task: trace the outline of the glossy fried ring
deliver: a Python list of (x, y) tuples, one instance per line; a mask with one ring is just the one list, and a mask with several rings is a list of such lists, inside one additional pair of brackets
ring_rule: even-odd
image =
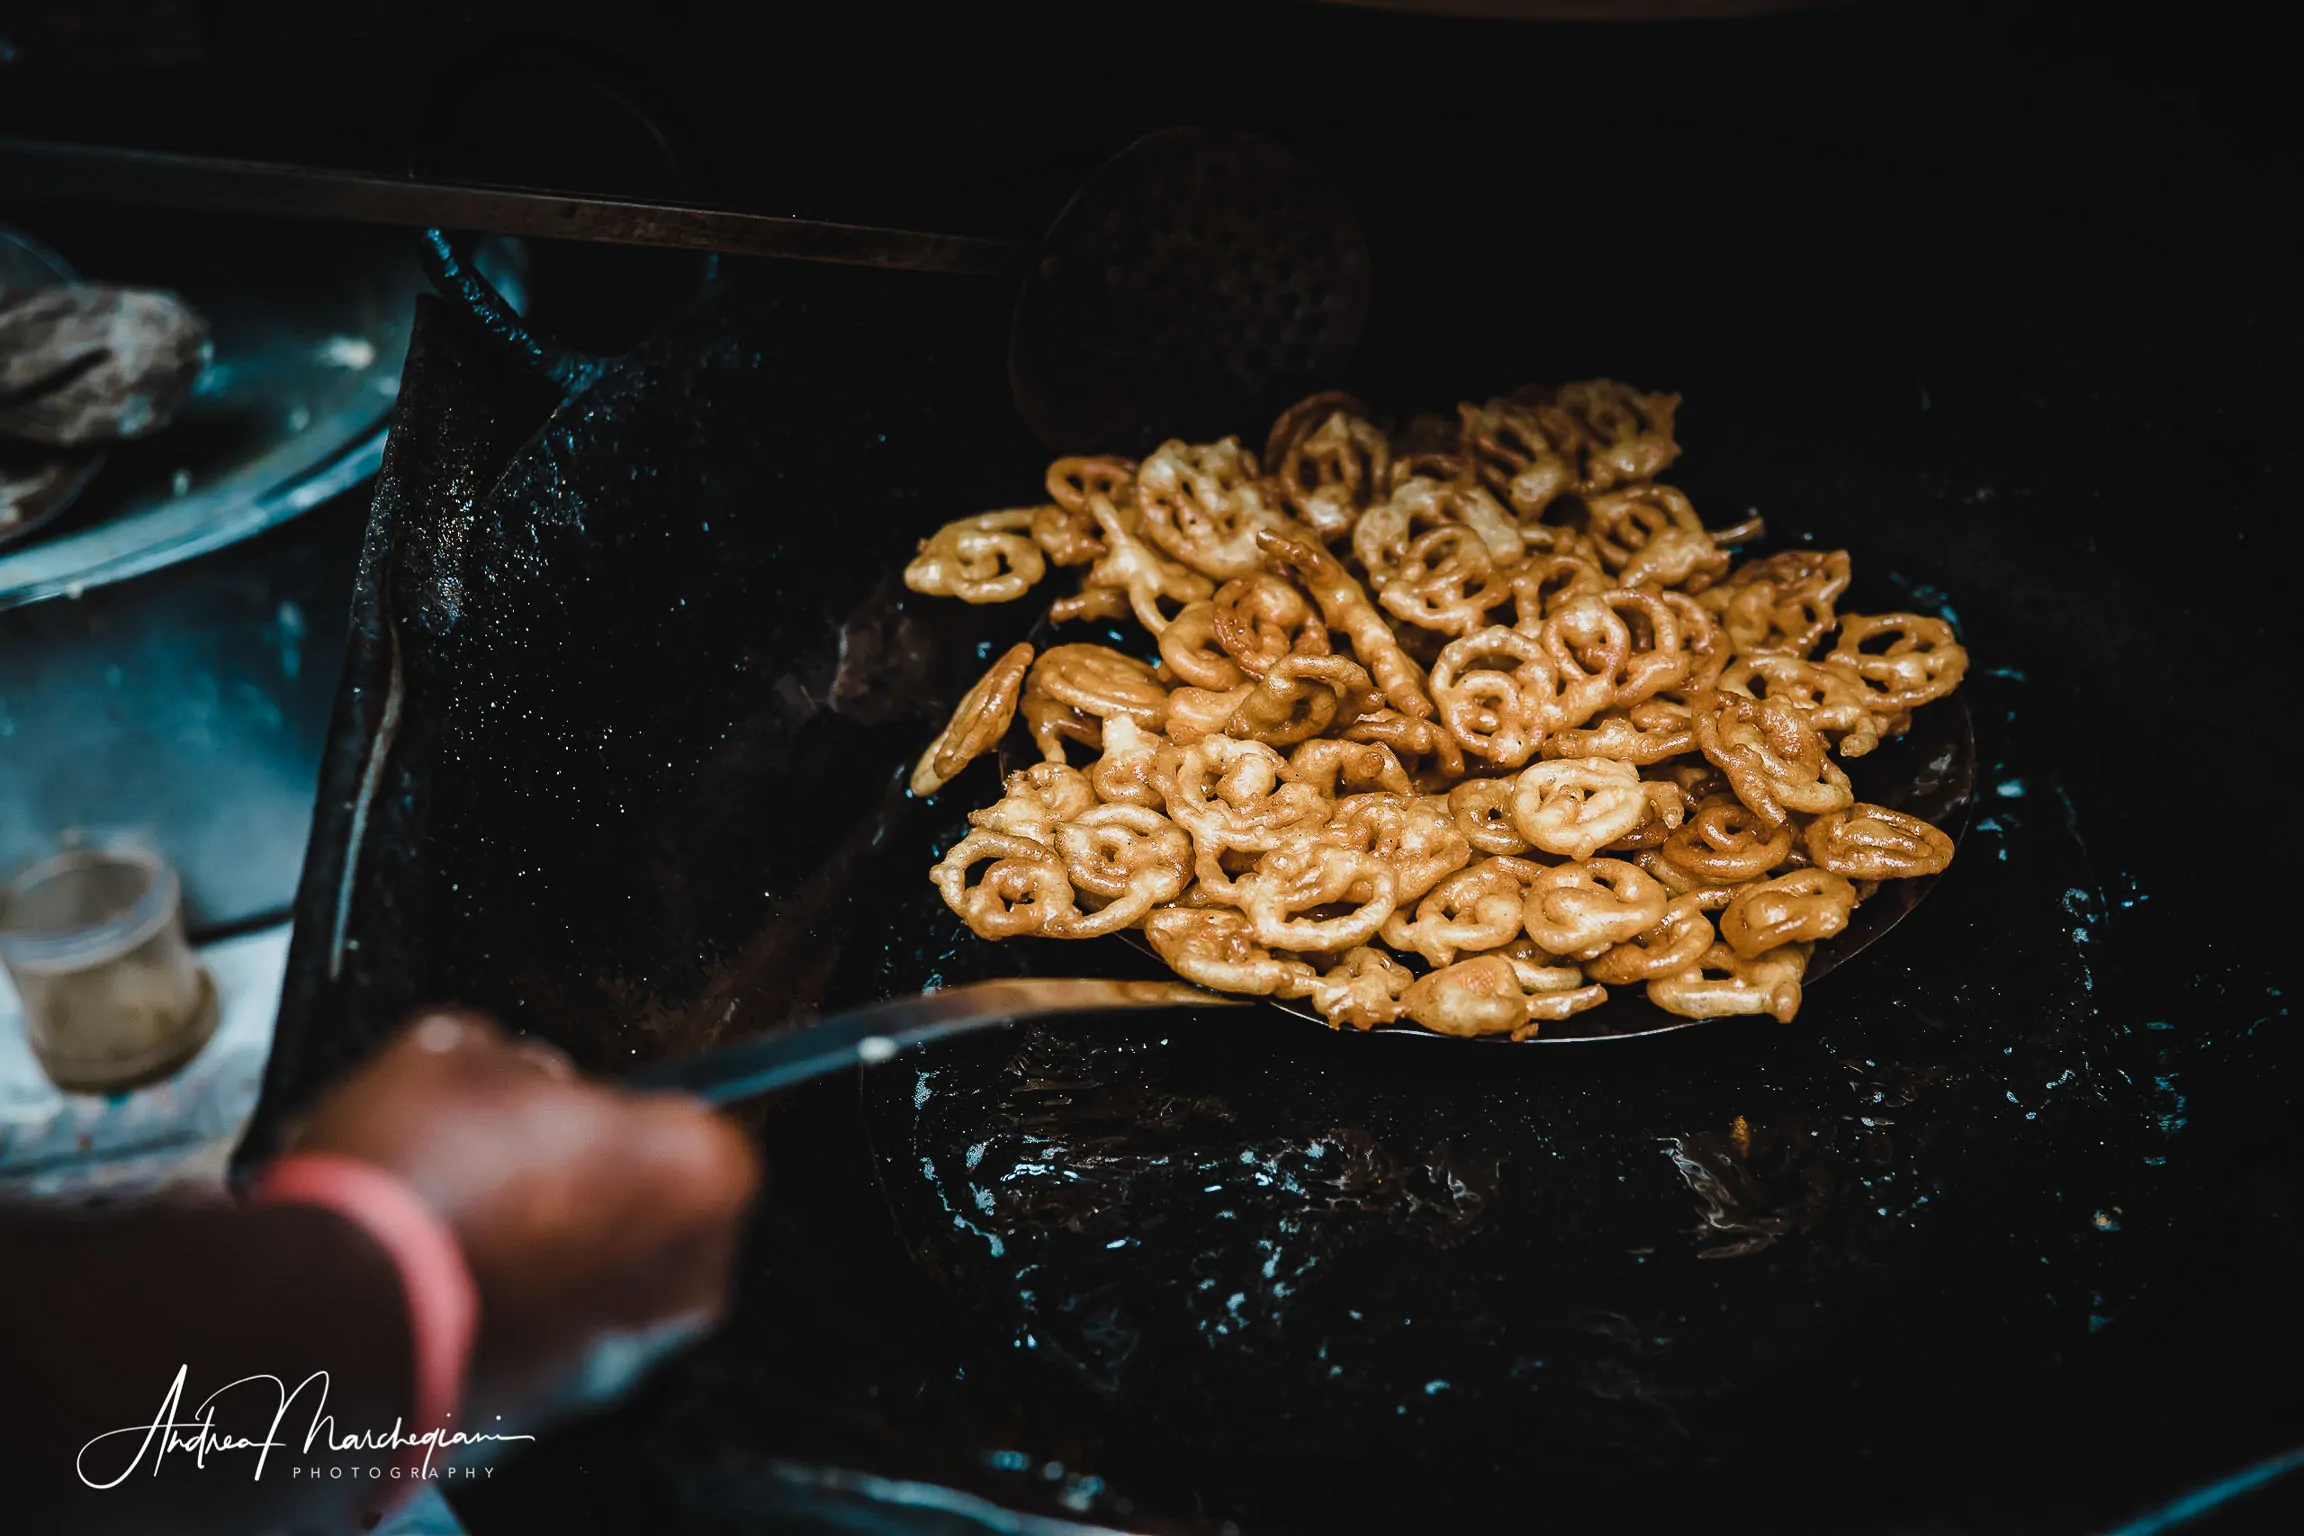
[(1148, 732), (1160, 729), (1168, 709), (1169, 690), (1158, 682), (1151, 667), (1108, 647), (1090, 644), (1072, 644), (1049, 648), (1031, 670), (1031, 689), (1099, 720), (1122, 713)]
[(1369, 602), (1365, 591), (1334, 556), (1317, 546), (1260, 532), (1256, 541), (1265, 554), (1299, 574), (1329, 627), (1344, 632), (1356, 656), (1374, 678), (1391, 707), (1410, 718), (1429, 719), (1433, 712), (1420, 667), (1408, 656), (1382, 616)]
[(1315, 980), (1314, 968), (1300, 959), (1278, 957), (1255, 939), (1249, 919), (1239, 912), (1222, 908), (1197, 909), (1171, 906), (1153, 911), (1145, 920), (1143, 933), (1156, 954), (1185, 980), (1215, 990), (1239, 994), (1270, 996)]
[(1471, 845), (1456, 828), (1443, 798), (1370, 793), (1350, 796), (1336, 802), (1333, 815), (1319, 837), (1369, 855), (1392, 867), (1398, 878), (1397, 901), (1415, 901), (1472, 859)]
[(1809, 727), (1836, 744), (1840, 757), (1851, 758), (1866, 755), (1881, 743), (1880, 725), (1861, 686), (1830, 668), (1787, 654), (1761, 652), (1738, 660), (1723, 670), (1716, 686), (1725, 691), (1781, 700), (1793, 708)]
[(1817, 867), (1851, 879), (1873, 881), (1934, 875), (1946, 869), (1954, 856), (1953, 840), (1939, 828), (1906, 813), (1859, 801), (1843, 809), (1815, 817), (1804, 832), (1804, 844)]
[(1007, 776), (1003, 798), (992, 805), (967, 813), (971, 825), (985, 831), (1023, 839), (1052, 849), (1058, 827), (1096, 807), (1097, 792), (1083, 772), (1058, 762), (1041, 762)]
[(1379, 593), (1378, 601), (1392, 615), (1419, 628), (1450, 635), (1462, 635), (1487, 624), (1489, 611), (1512, 600), (1512, 588), (1470, 528), (1449, 525), (1420, 534), (1407, 548)]
[(1191, 878), (1193, 845), (1185, 833), (1156, 811), (1127, 805), (1100, 805), (1058, 828), (1055, 845), (1073, 889), (1101, 898), (1106, 903), (1094, 915), (1065, 922), (1051, 937), (1080, 938), (1099, 936), (1137, 925), (1158, 904), (1180, 897)]
[(1440, 881), (1419, 903), (1412, 919), (1406, 911), (1396, 911), (1380, 929), (1384, 942), (1395, 950), (1413, 951), (1435, 966), (1446, 966), (1463, 953), (1498, 949), (1512, 942), (1521, 933), (1526, 889), (1543, 867), (1521, 859), (1489, 857), (1472, 864)]
[(1292, 751), (1282, 777), (1291, 782), (1304, 784), (1333, 799), (1341, 794), (1370, 792), (1413, 793), (1405, 768), (1390, 748), (1378, 743), (1355, 742), (1324, 736), (1303, 742)]
[(1497, 953), (1464, 960), (1430, 973), (1409, 987), (1400, 1000), (1405, 1012), (1428, 1030), (1463, 1037), (1502, 1033), (1521, 1040), (1537, 1034), (1543, 1022), (1560, 1020), (1605, 1001), (1605, 989), (1595, 985), (1579, 985), (1584, 979), (1574, 967), (1547, 967)]
[(1208, 690), (1230, 690), (1248, 681), (1238, 664), (1220, 648), (1216, 628), (1216, 609), (1213, 601), (1187, 604), (1157, 639), (1160, 655), (1168, 670), (1185, 683)]
[(1544, 740), (1557, 711), (1559, 690), (1556, 672), (1539, 638), (1497, 625), (1451, 642), (1435, 660), (1428, 682), (1442, 721), (1467, 751), (1506, 769), (1524, 766)]
[[(995, 939), (1052, 932), (1078, 919), (1079, 913), (1062, 861), (1049, 847), (1023, 838), (980, 829), (971, 832), (951, 849), (930, 874), (948, 906), (980, 937)], [(968, 885), (968, 874), (975, 864), (990, 861), (977, 884)]]
[(1240, 702), (1225, 727), (1225, 734), (1238, 738), (1258, 740), (1274, 746), (1292, 745), (1323, 733), (1337, 719), (1353, 720), (1377, 705), (1379, 696), (1366, 670), (1346, 657), (1330, 656), (1288, 656), (1273, 665)]
[(1860, 685), (1873, 712), (1885, 716), (1896, 715), (1950, 694), (1964, 676), (1968, 658), (1948, 622), (1907, 612), (1869, 616), (1847, 615), (1840, 618), (1838, 639), (1823, 664)]
[(1267, 570), (1226, 582), (1213, 598), (1214, 639), (1237, 668), (1251, 678), (1260, 678), (1286, 655), (1328, 655), (1331, 650), (1326, 627), (1310, 601), (1290, 581)]
[[(1236, 883), (1236, 903), (1250, 920), (1256, 940), (1273, 948), (1299, 952), (1338, 951), (1368, 942), (1392, 914), (1398, 901), (1399, 877), (1391, 864), (1368, 853), (1312, 837), (1300, 836), (1285, 841), (1261, 858), (1254, 869)], [(1341, 905), (1352, 910), (1325, 919), (1307, 915), (1317, 910)]]
[(1168, 815), (1190, 834), (1199, 853), (1210, 856), (1230, 849), (1261, 853), (1277, 846), (1284, 838), (1321, 828), (1329, 822), (1335, 802), (1306, 784), (1282, 782), (1286, 763), (1272, 747), (1213, 734), (1180, 750), (1172, 775), (1163, 785)]
[(1292, 983), (1286, 995), (1306, 998), (1333, 1026), (1366, 1029), (1396, 1021), (1403, 1013), (1399, 998), (1417, 978), (1382, 949), (1359, 945), (1343, 952), (1329, 968), (1315, 977)]
[(1692, 695), (1690, 702), (1699, 746), (1706, 758), (1722, 771), (1739, 799), (1767, 825), (1780, 825), (1792, 811), (1820, 814), (1849, 805), (1853, 799), (1848, 777), (1825, 754), (1821, 738), (1782, 699), (1757, 700), (1747, 695), (1711, 690)]
[(1512, 856), (1526, 853), (1531, 845), (1519, 832), (1513, 818), (1512, 801), (1517, 784), (1511, 779), (1467, 779), (1451, 788), (1447, 797), (1452, 819), (1472, 847), (1486, 854)]
[(1548, 402), (1572, 422), (1578, 434), (1582, 468), (1580, 490), (1601, 492), (1617, 484), (1652, 479), (1675, 460), (1680, 450), (1673, 436), (1673, 421), (1681, 398), (1676, 394), (1640, 392), (1614, 380), (1598, 379), (1565, 384), (1550, 393)]
[(1350, 395), (1328, 391), (1303, 399), (1280, 416), (1267, 440), (1264, 462), (1286, 506), (1325, 542), (1347, 534), (1360, 514), (1388, 489), (1391, 452), (1387, 438), (1367, 418), (1367, 409)]
[(1632, 832), (1648, 815), (1648, 800), (1636, 768), (1632, 764), (1603, 758), (1544, 761), (1525, 770), (1516, 783), (1512, 804), (1515, 827), (1533, 847), (1572, 859), (1583, 859)]
[(1024, 508), (980, 514), (947, 523), (922, 544), (903, 574), (906, 587), (925, 595), (951, 596), (973, 605), (1008, 601), (1019, 598), (1045, 575), (1047, 559), (1029, 536), (1036, 509)]
[(1682, 1017), (1702, 1019), (1749, 1014), (1767, 1014), (1787, 1024), (1798, 1011), (1802, 998), (1800, 982), (1810, 956), (1806, 946), (1794, 945), (1751, 959), (1742, 958), (1726, 943), (1715, 943), (1696, 963), (1680, 973), (1648, 982), (1648, 999), (1666, 1011)]
[(1662, 699), (1648, 699), (1625, 711), (1610, 711), (1598, 717), (1588, 727), (1564, 729), (1550, 734), (1540, 750), (1546, 759), (1604, 757), (1646, 767), (1695, 750), (1693, 722), (1687, 707)]
[(1806, 657), (1836, 621), (1835, 602), (1850, 583), (1851, 567), (1848, 552), (1794, 549), (1743, 564), (1734, 571), (1725, 584), (1706, 590), (1701, 602), (1717, 611), (1736, 650), (1741, 654), (1778, 653)]
[(1704, 528), (1686, 495), (1669, 486), (1642, 484), (1585, 499), (1590, 515), (1589, 531), (1603, 563), (1624, 587), (1671, 586), (1690, 592), (1700, 591), (1728, 573), (1730, 558)]
[(1076, 509), (1052, 503), (1034, 509), (1029, 531), (1033, 540), (1053, 563), (1065, 566), (1087, 564), (1102, 556), (1107, 550), (1098, 535), (1094, 519), (1084, 504)]
[(1541, 409), (1512, 399), (1496, 399), (1479, 406), (1465, 401), (1458, 407), (1461, 452), (1489, 488), (1506, 499), (1524, 523), (1538, 518), (1553, 501), (1576, 485), (1576, 430), (1572, 424), (1557, 417), (1548, 424)]
[(1540, 633), (1543, 621), (1575, 598), (1607, 592), (1614, 585), (1597, 564), (1577, 553), (1560, 552), (1533, 556), (1511, 571), (1515, 614), (1514, 627), (1532, 635)]
[(1579, 725), (1603, 709), (1628, 707), (1685, 681), (1694, 659), (1682, 649), (1679, 622), (1670, 609), (1649, 592), (1614, 590), (1572, 599), (1544, 623), (1541, 639), (1560, 679), (1559, 725)]
[(1856, 893), (1846, 878), (1822, 869), (1808, 868), (1743, 887), (1720, 914), (1719, 937), (1747, 961), (1785, 944), (1817, 942), (1842, 932), (1856, 903)]
[(1682, 826), (1665, 839), (1659, 852), (1663, 859), (1704, 882), (1730, 884), (1762, 877), (1784, 861), (1792, 849), (1793, 834), (1789, 825), (1770, 826), (1740, 801), (1725, 795), (1699, 802)]
[(1194, 445), (1172, 440), (1163, 444), (1138, 467), (1135, 484), (1138, 507), (1146, 536), (1162, 550), (1196, 571), (1221, 581), (1261, 571), (1264, 559), (1253, 541), (1259, 531), (1288, 534), (1298, 527), (1283, 514), (1266, 504), (1256, 461), (1232, 436), (1213, 444)]
[(1388, 747), (1404, 761), (1413, 759), (1427, 764), (1423, 771), (1428, 779), (1436, 776), (1443, 783), (1462, 777), (1466, 767), (1461, 746), (1454, 734), (1432, 719), (1409, 717), (1385, 708), (1362, 716), (1343, 732), (1345, 740), (1375, 743)]
[(935, 794), (964, 767), (999, 741), (1011, 725), (1034, 652), (1030, 643), (1019, 643), (1001, 656), (965, 694), (947, 724), (917, 762), (910, 779), (910, 791), (921, 798)]
[(1085, 771), (1095, 799), (1110, 805), (1131, 805), (1160, 810), (1165, 802), (1159, 786), (1164, 772), (1173, 774), (1174, 751), (1163, 737), (1139, 729), (1126, 715), (1115, 715), (1102, 721), (1102, 755)]
[(1595, 981), (1610, 985), (1629, 985), (1677, 974), (1696, 964), (1715, 942), (1714, 927), (1695, 896), (1681, 896), (1670, 899), (1659, 922), (1646, 932), (1615, 946), (1584, 965), (1585, 972)]
[(1091, 567), (1083, 583), (1083, 597), (1091, 589), (1113, 589), (1126, 593), (1130, 611), (1149, 632), (1158, 637), (1171, 620), (1160, 604), (1171, 601), (1180, 607), (1212, 596), (1215, 584), (1206, 576), (1161, 554), (1129, 524), (1120, 503), (1099, 491), (1090, 483), (1085, 502), (1106, 546), (1106, 553)]
[(1634, 865), (1610, 858), (1569, 863), (1542, 870), (1529, 886), (1524, 908), (1524, 923), (1529, 936), (1548, 953), (1581, 959), (1596, 958), (1612, 946), (1639, 938), (1662, 921), (1668, 901), (1665, 889)]

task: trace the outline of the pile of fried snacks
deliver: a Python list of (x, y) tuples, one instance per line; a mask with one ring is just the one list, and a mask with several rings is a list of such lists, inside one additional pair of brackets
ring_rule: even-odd
[(1166, 442), (1145, 458), (1061, 458), (1046, 473), (1047, 503), (961, 518), (922, 543), (904, 578), (913, 591), (980, 604), (1021, 599), (1059, 566), (1080, 572), (1052, 621), (1137, 622), (1157, 645), (1157, 664), (1099, 644), (1018, 645), (994, 661), (917, 764), (911, 789), (930, 796), (1022, 719), (1041, 760), (1013, 775), (931, 873), (949, 906), (981, 937), (1083, 938), (1133, 929), (1184, 979), (1215, 990), (1303, 1001), (1340, 1027), (1413, 1022), (1443, 1034), (1529, 1036), (1632, 985), (1676, 1016), (1795, 1015), (1809, 956), (1882, 881), (1937, 874), (1954, 854), (1944, 832), (1905, 813), (1855, 800), (1839, 761), (1868, 754), (1961, 682), (1967, 654), (1938, 617), (1838, 612), (1851, 573), (1847, 552), (1796, 548), (1738, 563), (1730, 550), (1761, 535), (1759, 519), (1708, 529), (1685, 494), (1658, 479), (1676, 459), (1676, 397), (1598, 380), (1521, 391), (1387, 431), (1352, 397), (1318, 394), (1284, 412), (1263, 444)]

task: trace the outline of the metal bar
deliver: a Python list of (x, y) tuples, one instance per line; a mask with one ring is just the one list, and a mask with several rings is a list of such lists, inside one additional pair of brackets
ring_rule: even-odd
[(1015, 242), (676, 205), (384, 177), (351, 172), (103, 147), (0, 138), (0, 193), (92, 202), (139, 205), (611, 244), (695, 250), (892, 269), (1012, 277), (1021, 271), (1026, 251)]
[(1207, 993), (1182, 984), (1091, 979), (1019, 978), (975, 983), (871, 1004), (776, 1035), (645, 1069), (627, 1080), (632, 1087), (686, 1091), (717, 1105), (739, 1101), (859, 1064), (872, 1064), (913, 1046), (1030, 1017), (1049, 1014), (1157, 1007), (1237, 1005), (1241, 1000)]

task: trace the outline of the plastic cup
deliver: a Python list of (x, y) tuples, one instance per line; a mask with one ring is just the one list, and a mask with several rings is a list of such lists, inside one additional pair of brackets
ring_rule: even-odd
[(184, 934), (178, 876), (162, 860), (137, 848), (68, 850), (31, 867), (0, 893), (0, 957), (20, 996), (30, 1050), (50, 1080), (66, 1091), (111, 1094), (172, 1075), (197, 1055), (214, 1031), (219, 1013), (213, 980), (194, 958)]

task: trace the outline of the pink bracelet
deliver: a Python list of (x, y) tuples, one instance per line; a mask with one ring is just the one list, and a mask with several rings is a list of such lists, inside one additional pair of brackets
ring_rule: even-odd
[[(414, 1383), (408, 1433), (420, 1437), (435, 1430), (444, 1432), (461, 1400), (478, 1322), (478, 1294), (459, 1242), (445, 1222), (406, 1182), (372, 1164), (339, 1154), (316, 1152), (286, 1155), (259, 1172), (250, 1191), (251, 1204), (323, 1206), (360, 1226), (388, 1253), (397, 1271), (409, 1316)], [(408, 1447), (399, 1466), (403, 1476), (429, 1464), (438, 1446), (419, 1443)]]

